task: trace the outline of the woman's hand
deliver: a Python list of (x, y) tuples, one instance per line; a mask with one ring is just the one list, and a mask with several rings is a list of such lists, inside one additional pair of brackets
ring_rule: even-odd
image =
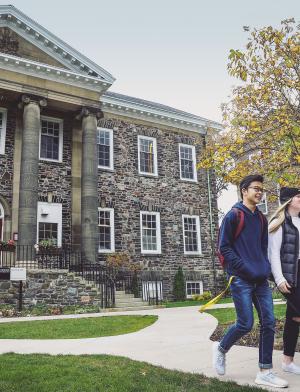
[(285, 281), (281, 283), (278, 287), (279, 291), (284, 294), (289, 294), (291, 293), (290, 288), (291, 290), (291, 287), (287, 281)]

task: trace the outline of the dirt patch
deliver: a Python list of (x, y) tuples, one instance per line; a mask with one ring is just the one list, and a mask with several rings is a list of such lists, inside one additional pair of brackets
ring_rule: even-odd
[[(260, 330), (259, 325), (255, 325), (251, 332), (247, 334), (243, 337), (236, 343), (237, 345), (253, 347), (259, 347), (259, 340)], [(275, 335), (274, 349), (279, 350), (283, 350), (283, 340), (282, 335), (283, 337), (284, 320), (276, 320)], [(227, 324), (219, 324), (213, 333), (210, 338), (213, 341), (220, 341), (223, 336), (228, 328), (232, 323)], [(300, 343), (299, 340), (296, 349), (297, 352), (300, 352)]]

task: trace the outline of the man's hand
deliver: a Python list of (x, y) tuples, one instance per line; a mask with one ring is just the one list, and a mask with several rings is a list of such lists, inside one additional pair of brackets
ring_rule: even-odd
[(284, 294), (289, 294), (291, 293), (290, 288), (291, 290), (291, 287), (287, 281), (285, 281), (281, 283), (278, 287), (279, 291)]

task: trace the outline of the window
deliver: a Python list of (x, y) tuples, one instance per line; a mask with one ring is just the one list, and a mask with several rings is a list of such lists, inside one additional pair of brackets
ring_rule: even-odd
[(196, 160), (195, 146), (192, 146), (184, 144), (179, 144), (179, 149), (180, 171), (180, 179), (184, 180), (193, 181), (197, 181)]
[(101, 168), (113, 170), (113, 131), (109, 129), (99, 128), (98, 129), (97, 137), (98, 157), (98, 168)]
[(140, 214), (141, 241), (141, 252), (147, 254), (161, 254), (161, 248), (160, 225), (160, 213), (156, 212), (145, 212), (141, 211)]
[(59, 119), (56, 119), (48, 117), (41, 117), (41, 124), (40, 147), (40, 159), (60, 162), (62, 161), (63, 129), (63, 121)]
[(99, 253), (109, 253), (115, 251), (114, 236), (114, 210), (110, 208), (98, 208), (98, 216), (99, 238), (99, 247), (98, 249)]
[(51, 223), (39, 222), (38, 232), (39, 231), (38, 236), (38, 240), (39, 242), (42, 240), (53, 240), (53, 245), (57, 245), (58, 235), (58, 223)]
[(203, 282), (201, 281), (186, 281), (186, 297), (188, 298), (192, 298), (192, 296), (197, 294), (198, 295), (203, 294)]
[(264, 214), (268, 214), (267, 197), (265, 192), (260, 203), (258, 204), (257, 205), (258, 209)]
[(200, 223), (199, 216), (188, 215), (184, 215), (182, 216), (183, 224), (183, 229), (184, 249), (184, 253), (187, 254), (201, 254), (201, 250), (200, 227)]
[(143, 281), (142, 284), (143, 295), (143, 299), (144, 301), (155, 302), (157, 298), (160, 302), (163, 298), (162, 281)]
[(139, 158), (138, 161), (139, 169), (139, 173), (149, 175), (156, 176), (158, 175), (157, 168), (157, 146), (155, 138), (138, 135), (138, 154)]
[(58, 247), (60, 247), (62, 243), (62, 203), (56, 203), (38, 202), (37, 235), (37, 244), (42, 240), (46, 240), (53, 239)]
[(7, 110), (3, 108), (0, 108), (0, 154), (5, 154), (5, 148), (6, 130), (7, 114)]

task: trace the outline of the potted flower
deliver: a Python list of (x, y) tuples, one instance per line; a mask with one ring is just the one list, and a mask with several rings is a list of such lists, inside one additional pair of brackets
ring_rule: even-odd
[(57, 246), (57, 241), (56, 239), (52, 237), (53, 238), (40, 240), (38, 244), (34, 246), (37, 251), (43, 253), (56, 253), (60, 250), (59, 249)]
[(11, 240), (5, 241), (0, 241), (0, 251), (5, 251), (14, 252), (16, 247), (15, 243), (14, 241), (10, 239)]

